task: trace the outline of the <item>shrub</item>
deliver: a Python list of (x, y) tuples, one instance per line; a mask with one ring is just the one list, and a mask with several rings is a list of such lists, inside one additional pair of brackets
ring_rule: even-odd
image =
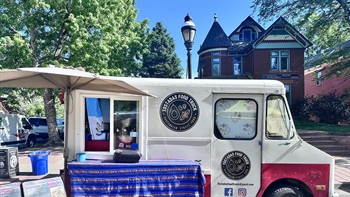
[(318, 117), (320, 122), (322, 123), (333, 124), (338, 124), (338, 122), (347, 118), (346, 115), (346, 111), (349, 105), (333, 92), (332, 93), (319, 95), (314, 101), (312, 105), (312, 111), (314, 115)]
[(311, 109), (312, 107), (313, 97), (306, 97), (304, 98), (299, 100), (294, 104), (292, 108), (293, 116), (294, 116), (298, 119), (303, 120), (310, 120), (310, 119), (312, 116)]
[(307, 97), (303, 99), (298, 101), (293, 107), (293, 112), (297, 119), (306, 120), (316, 119), (321, 123), (334, 124), (338, 124), (340, 120), (345, 120), (349, 118), (350, 111), (350, 107), (349, 103), (345, 101), (339, 96), (332, 92), (333, 93), (319, 95), (316, 97)]

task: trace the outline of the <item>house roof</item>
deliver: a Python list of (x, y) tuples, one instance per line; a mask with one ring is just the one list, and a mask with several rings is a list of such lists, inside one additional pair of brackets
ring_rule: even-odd
[(217, 48), (223, 47), (226, 48), (231, 46), (231, 43), (228, 37), (222, 28), (217, 20), (217, 16), (215, 14), (214, 19), (214, 21), (205, 39), (198, 52), (197, 51), (198, 54), (203, 51), (208, 49)]
[(257, 23), (254, 19), (249, 16), (242, 22), (241, 23), (229, 36), (230, 39), (235, 33), (239, 32), (242, 27), (244, 27), (249, 26), (258, 28), (258, 31), (263, 32), (265, 32), (265, 29)]
[[(254, 19), (249, 16), (231, 33), (229, 38), (225, 33), (220, 25), (217, 20), (216, 14), (214, 17), (214, 21), (202, 45), (197, 53), (199, 54), (203, 51), (208, 49), (221, 48), (227, 48), (228, 52), (233, 55), (236, 54), (248, 54), (262, 42), (267, 43), (299, 43), (301, 46), (306, 48), (312, 45), (312, 43), (295, 29), (293, 26), (282, 17), (280, 17), (266, 30), (259, 25)], [(233, 40), (229, 39), (236, 34), (238, 34), (242, 28), (249, 26), (256, 30), (259, 35), (257, 39), (249, 42), (243, 41)]]
[(232, 54), (244, 54), (250, 52), (252, 48), (252, 42), (236, 41), (232, 41), (232, 45), (228, 48), (229, 53)]
[(264, 33), (264, 34), (257, 39), (254, 44), (254, 47), (261, 43), (262, 42), (272, 42), (276, 41), (283, 42), (288, 42), (295, 41), (299, 43), (302, 46), (306, 48), (312, 45), (312, 43), (300, 33), (287, 21), (282, 17), (279, 17)]
[(304, 69), (308, 69), (317, 65), (313, 65), (314, 62), (318, 60), (324, 56), (324, 54), (328, 54), (333, 52), (333, 51), (341, 49), (350, 48), (350, 40), (348, 40), (344, 42), (339, 44), (332, 48), (330, 48), (317, 54), (312, 56), (305, 60)]

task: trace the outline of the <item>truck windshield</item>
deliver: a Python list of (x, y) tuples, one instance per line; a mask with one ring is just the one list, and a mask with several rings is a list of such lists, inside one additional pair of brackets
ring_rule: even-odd
[(275, 139), (288, 139), (288, 134), (291, 128), (291, 122), (283, 97), (279, 95), (272, 95), (274, 96), (269, 96), (267, 100), (267, 114), (266, 121), (267, 119), (266, 130), (266, 135), (268, 138)]

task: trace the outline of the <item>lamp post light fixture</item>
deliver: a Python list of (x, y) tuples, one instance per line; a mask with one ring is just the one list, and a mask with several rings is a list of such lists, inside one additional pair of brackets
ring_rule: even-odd
[(191, 16), (188, 14), (184, 17), (185, 22), (182, 27), (181, 30), (184, 41), (185, 46), (187, 50), (187, 76), (190, 80), (192, 78), (191, 73), (191, 52), (196, 31), (196, 29), (195, 25), (192, 20)]

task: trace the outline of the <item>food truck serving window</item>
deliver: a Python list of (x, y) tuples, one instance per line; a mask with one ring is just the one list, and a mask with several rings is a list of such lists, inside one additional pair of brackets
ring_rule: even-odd
[(267, 98), (267, 106), (266, 127), (266, 137), (272, 139), (278, 140), (286, 139), (288, 138), (288, 134), (289, 132), (292, 138), (294, 134), (290, 132), (292, 128), (290, 116), (289, 116), (286, 105), (282, 96), (278, 95), (272, 95)]
[(217, 138), (222, 139), (250, 139), (254, 138), (257, 132), (256, 128), (257, 122), (257, 104), (254, 100), (248, 99), (221, 99), (216, 102), (215, 107), (215, 124), (214, 133)]
[(114, 149), (131, 149), (138, 150), (139, 138), (139, 119), (140, 101), (133, 98), (98, 98), (86, 97), (85, 100), (85, 141), (85, 151), (110, 151), (110, 147)]

